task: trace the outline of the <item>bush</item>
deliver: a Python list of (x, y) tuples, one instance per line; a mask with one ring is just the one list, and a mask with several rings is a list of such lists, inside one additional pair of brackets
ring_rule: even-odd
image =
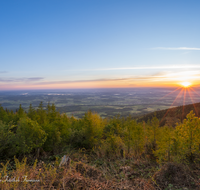
[(46, 136), (47, 136), (45, 132), (37, 122), (32, 120), (28, 118), (22, 118), (18, 123), (16, 134), (16, 140), (17, 152), (20, 154), (30, 153), (32, 150), (38, 148), (42, 146), (46, 140)]

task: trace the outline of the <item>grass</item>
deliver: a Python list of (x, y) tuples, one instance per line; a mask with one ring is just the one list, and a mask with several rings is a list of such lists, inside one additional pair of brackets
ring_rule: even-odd
[[(73, 150), (68, 150), (66, 153), (70, 156), (71, 160), (69, 167), (64, 166), (59, 169), (59, 163), (61, 159), (62, 155), (58, 155), (39, 160), (35, 160), (32, 158), (24, 158), (20, 161), (16, 158), (12, 161), (1, 164), (0, 175), (0, 189), (14, 189), (18, 190), (25, 189), (64, 189), (68, 190), (85, 189), (131, 189), (143, 190), (158, 189), (198, 189), (200, 184), (199, 178), (200, 174), (200, 165), (196, 164), (195, 167), (172, 163), (168, 163), (160, 165), (154, 162), (150, 162), (143, 158), (137, 159), (132, 156), (125, 158), (112, 158), (114, 159), (99, 158), (94, 154), (88, 153), (85, 149), (77, 151)], [(177, 175), (180, 178), (175, 179)]]

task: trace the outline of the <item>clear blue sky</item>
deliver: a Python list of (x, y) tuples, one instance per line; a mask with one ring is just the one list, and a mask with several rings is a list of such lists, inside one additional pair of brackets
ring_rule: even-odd
[(136, 87), (141, 86), (168, 85), (187, 80), (198, 83), (200, 79), (200, 0), (78, 0), (0, 0), (0, 7), (0, 90), (10, 89), (73, 88), (118, 87)]

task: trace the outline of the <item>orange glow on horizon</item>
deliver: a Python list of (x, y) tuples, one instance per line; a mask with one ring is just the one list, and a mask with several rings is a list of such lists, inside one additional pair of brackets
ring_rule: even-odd
[(189, 82), (182, 82), (181, 85), (186, 88), (190, 87), (191, 85), (191, 83)]
[(199, 84), (198, 83), (186, 77), (178, 78), (180, 77), (174, 78), (176, 77), (170, 78), (172, 76), (168, 76), (168, 78), (155, 78), (147, 77), (141, 78), (143, 77), (128, 78), (106, 79), (83, 80), (75, 81), (66, 81), (62, 80), (58, 81), (54, 80), (44, 80), (37, 82), (21, 82), (5, 83), (1, 83), (0, 86), (0, 90), (23, 90), (56, 89), (76, 89), (109, 88), (173, 88), (175, 89), (180, 87), (188, 88), (195, 85), (195, 86)]
[(0, 89), (3, 90), (25, 90), (54, 89), (76, 89), (103, 88), (151, 88), (168, 88), (172, 87), (176, 88), (181, 86), (176, 82), (171, 82), (151, 81), (137, 81), (119, 80), (107, 80), (103, 81), (95, 81), (69, 82), (64, 83), (62, 82), (53, 82), (41, 83), (33, 84), (35, 83), (27, 84), (9, 84), (3, 85), (5, 84), (0, 85)]

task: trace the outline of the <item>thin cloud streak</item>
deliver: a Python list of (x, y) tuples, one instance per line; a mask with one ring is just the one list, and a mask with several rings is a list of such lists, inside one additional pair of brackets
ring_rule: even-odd
[(200, 72), (198, 71), (188, 72), (190, 71), (186, 71), (184, 72), (173, 73), (169, 72), (170, 73), (161, 72), (153, 75), (145, 76), (139, 75), (141, 76), (135, 76), (127, 78), (118, 78), (108, 79), (108, 78), (89, 80), (74, 80), (52, 81), (47, 81), (35, 83), (35, 85), (49, 85), (62, 84), (79, 83), (98, 82), (128, 82), (139, 81), (144, 82), (163, 81), (167, 82), (174, 81), (182, 81), (188, 79), (188, 80), (192, 80), (196, 79), (196, 80), (200, 79)]
[(129, 67), (113, 68), (105, 68), (89, 69), (84, 69), (80, 71), (102, 71), (117, 70), (138, 70), (153, 69), (187, 69), (200, 68), (200, 65), (175, 65), (173, 66), (153, 66), (147, 67), (149, 66), (135, 67)]
[(86, 80), (73, 80), (69, 81), (71, 80), (67, 81), (52, 81), (42, 82), (34, 83), (37, 85), (49, 85), (58, 84), (62, 84), (77, 83), (92, 82), (101, 82), (116, 81), (124, 81), (129, 79), (131, 78), (119, 78), (117, 79), (102, 79)]
[(6, 71), (0, 71), (0, 75), (2, 73), (9, 73)]
[(6, 82), (10, 83), (15, 82), (13, 83), (18, 82), (32, 82), (39, 81), (45, 79), (42, 77), (33, 77), (29, 78), (12, 78), (4, 79), (0, 78), (0, 82)]
[(195, 50), (200, 51), (200, 48), (196, 48), (186, 47), (179, 47), (175, 48), (169, 47), (155, 47), (157, 48), (153, 48), (151, 49), (165, 50), (193, 50), (197, 51)]
[(41, 77), (19, 78), (12, 78), (4, 79), (0, 78), (0, 84), (5, 85), (26, 85), (34, 87), (34, 86), (47, 88), (45, 87), (50, 86), (54, 87), (67, 85), (68, 86), (76, 86), (99, 85), (105, 85), (110, 84), (114, 85), (118, 84), (122, 86), (125, 86), (129, 84), (132, 85), (137, 85), (139, 84), (144, 85), (148, 83), (157, 84), (163, 83), (178, 84), (182, 81), (195, 81), (200, 80), (200, 72), (199, 70), (195, 70), (191, 71), (182, 70), (177, 72), (169, 71), (159, 72), (155, 74), (151, 75), (135, 75), (125, 78), (127, 77), (119, 78), (99, 78), (88, 80), (56, 80), (58, 81), (52, 80), (52, 81)]

